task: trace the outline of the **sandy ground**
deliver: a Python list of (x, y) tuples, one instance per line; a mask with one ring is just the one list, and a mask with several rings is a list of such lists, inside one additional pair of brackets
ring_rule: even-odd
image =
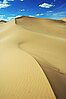
[[(25, 17), (21, 17), (4, 24), (1, 24), (0, 29), (0, 79), (1, 77), (0, 84), (0, 99), (55, 99), (57, 96), (57, 99), (66, 99), (66, 95), (64, 94), (63, 93), (63, 89), (65, 92), (66, 88), (66, 82), (64, 77), (66, 75), (66, 60), (65, 62), (66, 56), (66, 26), (65, 21), (60, 20), (56, 21), (56, 20), (45, 19), (41, 19)], [(60, 80), (63, 83), (59, 84)], [(50, 72), (47, 71), (49, 70)], [(58, 81), (57, 79), (58, 76)], [(61, 75), (65, 75), (63, 76)], [(54, 94), (55, 92), (55, 96)], [(59, 88), (60, 87), (62, 88)]]

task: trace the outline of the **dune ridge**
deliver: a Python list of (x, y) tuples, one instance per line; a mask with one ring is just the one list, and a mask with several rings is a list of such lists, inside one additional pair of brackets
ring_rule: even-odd
[[(6, 23), (7, 24), (3, 24), (0, 28), (0, 58), (1, 56), (0, 65), (1, 63), (0, 69), (1, 67), (0, 74), (1, 81), (0, 88), (1, 88), (0, 93), (0, 99), (17, 99), (19, 96), (19, 99), (34, 99), (38, 98), (39, 99), (56, 99), (57, 96), (57, 99), (61, 99), (62, 96), (63, 98), (64, 99), (66, 98), (65, 94), (64, 96), (64, 91), (66, 92), (63, 85), (66, 81), (63, 81), (62, 84), (63, 87), (59, 89), (62, 91), (58, 92), (59, 86), (57, 90), (54, 86), (54, 80), (57, 84), (58, 86), (58, 81), (61, 81), (64, 76), (61, 76), (61, 75), (66, 74), (66, 66), (65, 68), (66, 62), (65, 60), (66, 56), (66, 52), (65, 54), (66, 46), (66, 25), (64, 21), (57, 21), (48, 19), (44, 19), (25, 17), (24, 16), (22, 17), (16, 18), (16, 19)], [(55, 74), (56, 75), (58, 76), (51, 76), (51, 74), (53, 75), (53, 69)], [(51, 77), (54, 77), (53, 81), (52, 82)], [(60, 73), (62, 74), (60, 75), (58, 73), (57, 75), (58, 71)], [(59, 96), (60, 94), (61, 92), (61, 97)], [(57, 77), (61, 77), (57, 79)], [(21, 90), (20, 91), (20, 92), (17, 91)], [(10, 77), (11, 79), (8, 78)], [(23, 86), (22, 84), (23, 82)], [(5, 91), (4, 89), (5, 87)], [(14, 90), (15, 88), (15, 92)], [(51, 72), (48, 72), (49, 71)], [(5, 82), (7, 83), (4, 83)], [(11, 88), (12, 87), (14, 88)]]

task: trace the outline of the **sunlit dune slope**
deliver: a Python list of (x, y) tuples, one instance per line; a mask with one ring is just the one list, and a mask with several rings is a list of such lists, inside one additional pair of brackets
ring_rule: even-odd
[(1, 77), (0, 84), (0, 99), (55, 99), (55, 96), (53, 91), (48, 80), (47, 79), (40, 65), (38, 64), (40, 63), (44, 66), (53, 68), (53, 69), (58, 71), (56, 72), (66, 73), (66, 60), (65, 62), (66, 56), (66, 25), (64, 21), (60, 20), (58, 20), (42, 19), (27, 17), (22, 16), (24, 17), (16, 18), (16, 19), (6, 23), (7, 24), (3, 24), (0, 28), (0, 67), (0, 79)]

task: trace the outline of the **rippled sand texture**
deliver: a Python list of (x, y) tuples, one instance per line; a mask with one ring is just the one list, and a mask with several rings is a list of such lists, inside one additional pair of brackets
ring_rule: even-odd
[[(52, 71), (51, 70), (55, 70), (58, 74), (58, 72), (64, 74), (65, 76), (66, 72), (66, 60), (65, 62), (66, 56), (66, 26), (65, 21), (60, 20), (56, 21), (57, 20), (44, 19), (40, 19), (28, 17), (19, 17), (21, 18), (16, 18), (16, 19), (6, 23), (5, 24), (3, 23), (0, 24), (0, 99), (56, 99), (56, 97), (53, 90), (54, 90), (51, 85), (52, 85), (52, 81), (49, 81), (48, 77), (48, 75), (50, 75)], [(49, 71), (47, 76), (47, 74), (48, 68), (50, 68), (50, 72)], [(51, 76), (49, 78), (52, 79)], [(65, 95), (64, 98), (62, 99), (65, 99)], [(62, 92), (61, 94), (63, 95)], [(61, 99), (60, 97), (59, 99)]]

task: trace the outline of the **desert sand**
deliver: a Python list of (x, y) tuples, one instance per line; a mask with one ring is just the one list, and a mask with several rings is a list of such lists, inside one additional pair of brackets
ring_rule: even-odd
[(66, 75), (66, 60), (65, 62), (66, 56), (66, 25), (64, 20), (59, 20), (43, 19), (27, 17), (23, 16), (10, 21), (11, 22), (3, 23), (1, 24), (0, 29), (0, 99), (57, 99), (66, 99), (66, 96), (64, 92), (66, 92), (66, 79), (65, 81)]

